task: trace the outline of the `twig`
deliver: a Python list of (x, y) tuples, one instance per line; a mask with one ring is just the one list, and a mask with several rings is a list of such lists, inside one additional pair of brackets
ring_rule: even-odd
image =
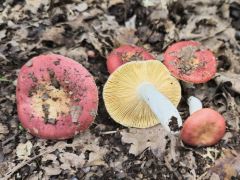
[(181, 175), (180, 175), (178, 171), (173, 169), (170, 163), (167, 159), (166, 156), (164, 159), (166, 167), (168, 168), (168, 170), (174, 174), (176, 178), (179, 178), (177, 179), (182, 180), (183, 179)]
[(117, 131), (107, 131), (103, 132), (101, 132), (99, 133), (105, 135), (108, 134), (113, 134), (119, 132)]
[(54, 146), (48, 149), (49, 148), (47, 148), (41, 151), (44, 151), (39, 154), (27, 160), (25, 160), (20, 163), (13, 168), (8, 172), (7, 172), (3, 178), (3, 180), (7, 180), (10, 179), (13, 174), (23, 167), (28, 164), (32, 161), (38, 158), (39, 157), (44, 156), (42, 155), (48, 154), (52, 152), (53, 152), (58, 149), (62, 146), (62, 148), (67, 147), (72, 145), (69, 144), (56, 144), (56, 146)]
[(19, 133), (18, 133), (16, 134), (15, 134), (9, 138), (5, 140), (2, 142), (2, 146), (6, 145), (7, 143), (15, 139), (16, 137)]

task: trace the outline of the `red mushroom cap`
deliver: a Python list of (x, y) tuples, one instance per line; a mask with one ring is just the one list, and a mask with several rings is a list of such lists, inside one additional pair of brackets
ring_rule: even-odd
[(194, 146), (210, 146), (215, 144), (224, 136), (226, 127), (225, 121), (223, 116), (216, 111), (213, 110), (209, 108), (204, 108), (202, 109), (197, 111), (190, 115), (184, 123), (182, 128), (180, 136), (184, 143)]
[(123, 64), (131, 61), (142, 60), (150, 60), (155, 59), (153, 56), (144, 49), (140, 47), (129, 45), (124, 45), (120, 47), (116, 49), (115, 49), (108, 55), (107, 60), (107, 66), (109, 73), (111, 73), (115, 71), (115, 69), (116, 69)]
[(21, 69), (18, 76), (16, 95), (17, 101), (18, 116), (24, 128), (25, 128), (32, 134), (42, 138), (51, 139), (65, 139), (73, 137), (76, 134), (88, 128), (95, 118), (98, 105), (98, 91), (92, 76), (82, 65), (71, 59), (60, 55), (50, 54), (52, 55), (41, 55), (33, 58), (24, 65)]
[(167, 67), (172, 74), (177, 78), (187, 82), (196, 83), (202, 83), (206, 82), (212, 78), (216, 72), (217, 64), (216, 59), (214, 55), (211, 51), (208, 50), (203, 48), (199, 42), (191, 41), (182, 41), (176, 43), (172, 45), (165, 51), (164, 56), (164, 60), (163, 62)]

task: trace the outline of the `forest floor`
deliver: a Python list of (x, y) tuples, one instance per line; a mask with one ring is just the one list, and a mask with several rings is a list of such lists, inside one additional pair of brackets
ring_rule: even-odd
[[(160, 180), (169, 179), (240, 179), (240, 46), (240, 1), (218, 0), (214, 1), (204, 0), (110, 0), (40, 0), (0, 0), (0, 143), (0, 179), (57, 179), (69, 179), (73, 180), (82, 179), (156, 179)], [(146, 129), (136, 129), (123, 127), (112, 120), (105, 109), (102, 97), (102, 89), (109, 75), (106, 68), (106, 55), (121, 44), (134, 44), (143, 47), (153, 54), (160, 61), (162, 54), (169, 45), (180, 40), (195, 40), (200, 42), (216, 55), (218, 63), (218, 75), (205, 84), (192, 85), (181, 82), (182, 90), (182, 98), (178, 108), (184, 120), (189, 114), (186, 99), (192, 94), (202, 100), (204, 107), (210, 107), (218, 111), (225, 117), (227, 128), (224, 138), (216, 145), (209, 147), (196, 148), (185, 145), (176, 137), (168, 137), (163, 141), (159, 141), (159, 131), (150, 132)], [(92, 73), (98, 86), (100, 99), (97, 118), (90, 129), (72, 139), (64, 141), (57, 141), (40, 139), (29, 134), (18, 121), (15, 92), (17, 75), (21, 66), (34, 56), (51, 53), (60, 54), (71, 58), (80, 63)]]

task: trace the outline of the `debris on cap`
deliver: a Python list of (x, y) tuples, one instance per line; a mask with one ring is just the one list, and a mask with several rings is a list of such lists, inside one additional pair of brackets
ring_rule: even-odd
[(174, 76), (177, 78), (187, 82), (194, 83), (203, 83), (209, 81), (215, 75), (217, 67), (217, 64), (216, 59), (213, 53), (209, 50), (203, 47), (199, 42), (193, 41), (182, 41), (180, 42), (174, 43), (174, 44), (168, 47), (164, 54), (164, 60), (163, 62), (172, 74)]

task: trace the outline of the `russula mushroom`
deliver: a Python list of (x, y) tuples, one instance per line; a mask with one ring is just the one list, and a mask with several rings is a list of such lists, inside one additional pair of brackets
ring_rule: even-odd
[(115, 49), (108, 55), (107, 60), (107, 66), (109, 73), (112, 73), (116, 69), (123, 64), (127, 62), (139, 60), (150, 60), (155, 58), (144, 49), (143, 48), (131, 45), (124, 45), (117, 48)]
[(195, 83), (203, 83), (209, 81), (215, 75), (217, 67), (217, 64), (216, 59), (214, 55), (211, 51), (207, 49), (202, 47), (200, 43), (195, 41), (182, 41), (174, 44), (168, 47), (164, 54), (164, 60), (163, 62), (172, 74), (173, 76), (186, 82)]
[(108, 79), (103, 90), (103, 97), (107, 111), (115, 121), (125, 126), (130, 127), (145, 128), (153, 126), (160, 122), (165, 129), (174, 133), (177, 132), (182, 124), (182, 120), (176, 108), (181, 98), (181, 88), (179, 82), (175, 79), (161, 62), (154, 60), (150, 60), (148, 61), (135, 61), (124, 64), (113, 72)]
[(202, 104), (200, 100), (197, 98), (193, 96), (189, 97), (188, 102), (190, 109), (190, 114), (191, 114), (183, 124), (183, 128), (181, 130), (180, 138), (187, 144), (194, 146), (210, 146), (215, 144), (224, 136), (226, 127), (225, 121), (223, 116), (216, 111), (212, 109), (208, 108), (202, 108)]
[(71, 59), (60, 55), (53, 54), (49, 55), (41, 55), (33, 58), (24, 65), (21, 69), (18, 76), (16, 94), (18, 115), (23, 127), (27, 129), (32, 134), (41, 138), (52, 139), (65, 139), (73, 137), (76, 134), (88, 128), (95, 118), (97, 112), (98, 102), (98, 93), (96, 85), (92, 76), (82, 65)]

